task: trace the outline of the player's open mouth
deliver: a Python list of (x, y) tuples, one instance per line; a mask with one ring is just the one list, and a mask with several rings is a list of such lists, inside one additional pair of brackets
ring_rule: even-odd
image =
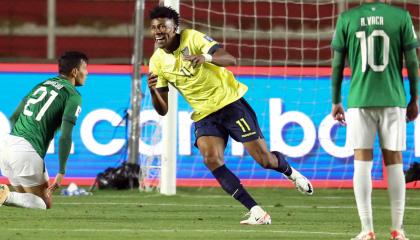
[(157, 43), (160, 43), (164, 42), (165, 38), (162, 36), (158, 37), (155, 38), (155, 39)]

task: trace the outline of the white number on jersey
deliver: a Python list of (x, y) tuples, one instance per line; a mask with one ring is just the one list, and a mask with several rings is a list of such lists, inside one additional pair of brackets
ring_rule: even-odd
[[(361, 51), (362, 63), (362, 72), (366, 72), (367, 64), (374, 72), (382, 72), (387, 66), (389, 62), (389, 49), (390, 41), (388, 35), (382, 30), (374, 30), (366, 40), (366, 34), (364, 31), (360, 31), (356, 32), (356, 37), (360, 39), (360, 47)], [(374, 43), (374, 37), (383, 37), (383, 47), (382, 51), (383, 51), (382, 55), (383, 57), (382, 61), (382, 65), (376, 65), (374, 61), (375, 52)]]
[[(43, 100), (46, 97), (47, 93), (47, 89), (45, 86), (41, 86), (31, 95), (34, 96), (41, 94), (37, 97), (29, 99), (26, 104), (23, 111), (23, 114), (27, 116), (32, 116), (33, 112), (27, 109), (31, 104), (36, 104)], [(59, 94), (53, 90), (52, 90), (48, 93), (51, 95), (42, 107), (36, 117), (35, 120), (40, 121), (44, 115), (46, 111), (52, 103), (57, 96)]]

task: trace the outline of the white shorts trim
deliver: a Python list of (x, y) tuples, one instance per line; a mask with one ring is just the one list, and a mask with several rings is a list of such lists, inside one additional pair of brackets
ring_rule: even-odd
[(347, 125), (347, 142), (348, 146), (354, 149), (373, 149), (376, 134), (378, 133), (379, 140), (381, 148), (393, 151), (404, 151), (406, 148), (406, 108), (394, 107), (377, 107), (373, 108), (349, 108), (346, 115)]
[(30, 143), (25, 138), (9, 135), (1, 139), (0, 144), (0, 167), (2, 174), (8, 178), (12, 186), (32, 187), (41, 185), (48, 181), (49, 179), (48, 173), (44, 165), (44, 161), (34, 149)]

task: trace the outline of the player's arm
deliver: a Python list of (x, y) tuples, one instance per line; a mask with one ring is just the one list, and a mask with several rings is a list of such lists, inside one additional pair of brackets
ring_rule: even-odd
[(20, 114), (23, 110), (26, 103), (26, 97), (25, 99), (21, 101), (17, 108), (15, 109), (14, 113), (10, 116), (9, 120), (11, 125), (12, 130)]
[(237, 62), (235, 57), (234, 57), (224, 49), (222, 48), (218, 45), (214, 45), (214, 48), (210, 49), (208, 53), (204, 53), (199, 55), (188, 55), (184, 56), (184, 60), (186, 60), (190, 61), (193, 67), (195, 67), (206, 62), (208, 62), (218, 66), (226, 67), (227, 66), (235, 66)]
[(206, 62), (211, 63), (215, 65), (224, 67), (229, 66), (234, 66), (237, 62), (235, 57), (234, 57), (224, 49), (223, 49), (221, 45), (210, 37), (200, 32), (194, 30), (190, 30), (187, 34), (189, 34), (194, 44), (194, 55), (184, 55), (184, 60), (190, 61), (193, 67), (195, 67)]
[(347, 18), (342, 15), (340, 15), (337, 21), (336, 28), (333, 37), (331, 45), (334, 50), (334, 53), (332, 65), (332, 82), (331, 80), (332, 88), (332, 108), (331, 113), (332, 117), (340, 123), (345, 125), (345, 118), (344, 109), (341, 103), (341, 88), (343, 77), (343, 73), (345, 65), (345, 60), (347, 51), (346, 46), (346, 35), (347, 35), (346, 31), (348, 23)]
[(61, 133), (59, 141), (59, 170), (54, 180), (53, 184), (48, 187), (48, 191), (49, 191), (48, 195), (50, 195), (56, 190), (60, 187), (65, 175), (67, 160), (71, 150), (72, 140), (72, 133), (74, 125), (71, 121), (63, 120), (60, 129)]
[(345, 52), (338, 51), (334, 51), (334, 55), (332, 65), (332, 104), (333, 102), (332, 109), (331, 113), (333, 117), (333, 118), (343, 124), (345, 123), (345, 121), (344, 110), (341, 103), (341, 88), (343, 77), (343, 73), (345, 65)]
[(212, 58), (211, 64), (212, 63), (216, 65), (224, 67), (229, 66), (234, 66), (238, 63), (237, 62), (236, 58), (226, 51), (225, 49), (220, 47), (221, 48), (217, 48), (213, 54), (211, 54)]
[(70, 153), (72, 142), (72, 133), (74, 126), (74, 124), (66, 120), (63, 120), (61, 126), (60, 130), (61, 134), (59, 140), (59, 173), (64, 175), (65, 173), (67, 161), (68, 157)]
[(168, 110), (168, 87), (156, 88), (157, 83), (158, 79), (158, 76), (152, 73), (149, 73), (148, 78), (148, 85), (152, 98), (152, 103), (154, 108), (158, 113), (158, 114), (162, 116), (166, 115), (166, 114)]
[(407, 107), (407, 114), (406, 116), (408, 121), (412, 121), (416, 119), (418, 115), (418, 108), (419, 110), (418, 103), (418, 74), (419, 64), (417, 58), (416, 49), (414, 48), (404, 52), (405, 59), (409, 82), (410, 84), (410, 101)]
[(50, 195), (61, 186), (62, 180), (64, 179), (67, 161), (70, 153), (72, 142), (72, 133), (73, 129), (81, 110), (81, 96), (75, 94), (70, 97), (67, 101), (65, 106), (61, 124), (60, 129), (61, 134), (59, 141), (59, 169), (53, 183), (48, 188), (48, 195)]

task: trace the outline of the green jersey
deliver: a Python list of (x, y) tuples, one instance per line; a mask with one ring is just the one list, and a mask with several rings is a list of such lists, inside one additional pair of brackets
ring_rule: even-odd
[(418, 40), (412, 22), (410, 14), (405, 10), (379, 2), (373, 3), (366, 3), (341, 14), (338, 20), (332, 43), (332, 48), (336, 51), (342, 52), (347, 55), (348, 61), (352, 74), (348, 99), (348, 107), (406, 107), (406, 98), (403, 83), (402, 73), (403, 63), (403, 52), (418, 47)]
[(50, 142), (53, 138), (55, 133), (61, 125), (62, 121), (68, 121), (74, 125), (81, 110), (81, 95), (70, 82), (65, 79), (59, 77), (55, 77), (47, 80), (35, 86), (27, 96), (23, 100), (25, 104), (23, 111), (19, 115), (17, 120), (11, 132), (12, 135), (23, 137), (28, 141), (42, 158), (44, 158)]

